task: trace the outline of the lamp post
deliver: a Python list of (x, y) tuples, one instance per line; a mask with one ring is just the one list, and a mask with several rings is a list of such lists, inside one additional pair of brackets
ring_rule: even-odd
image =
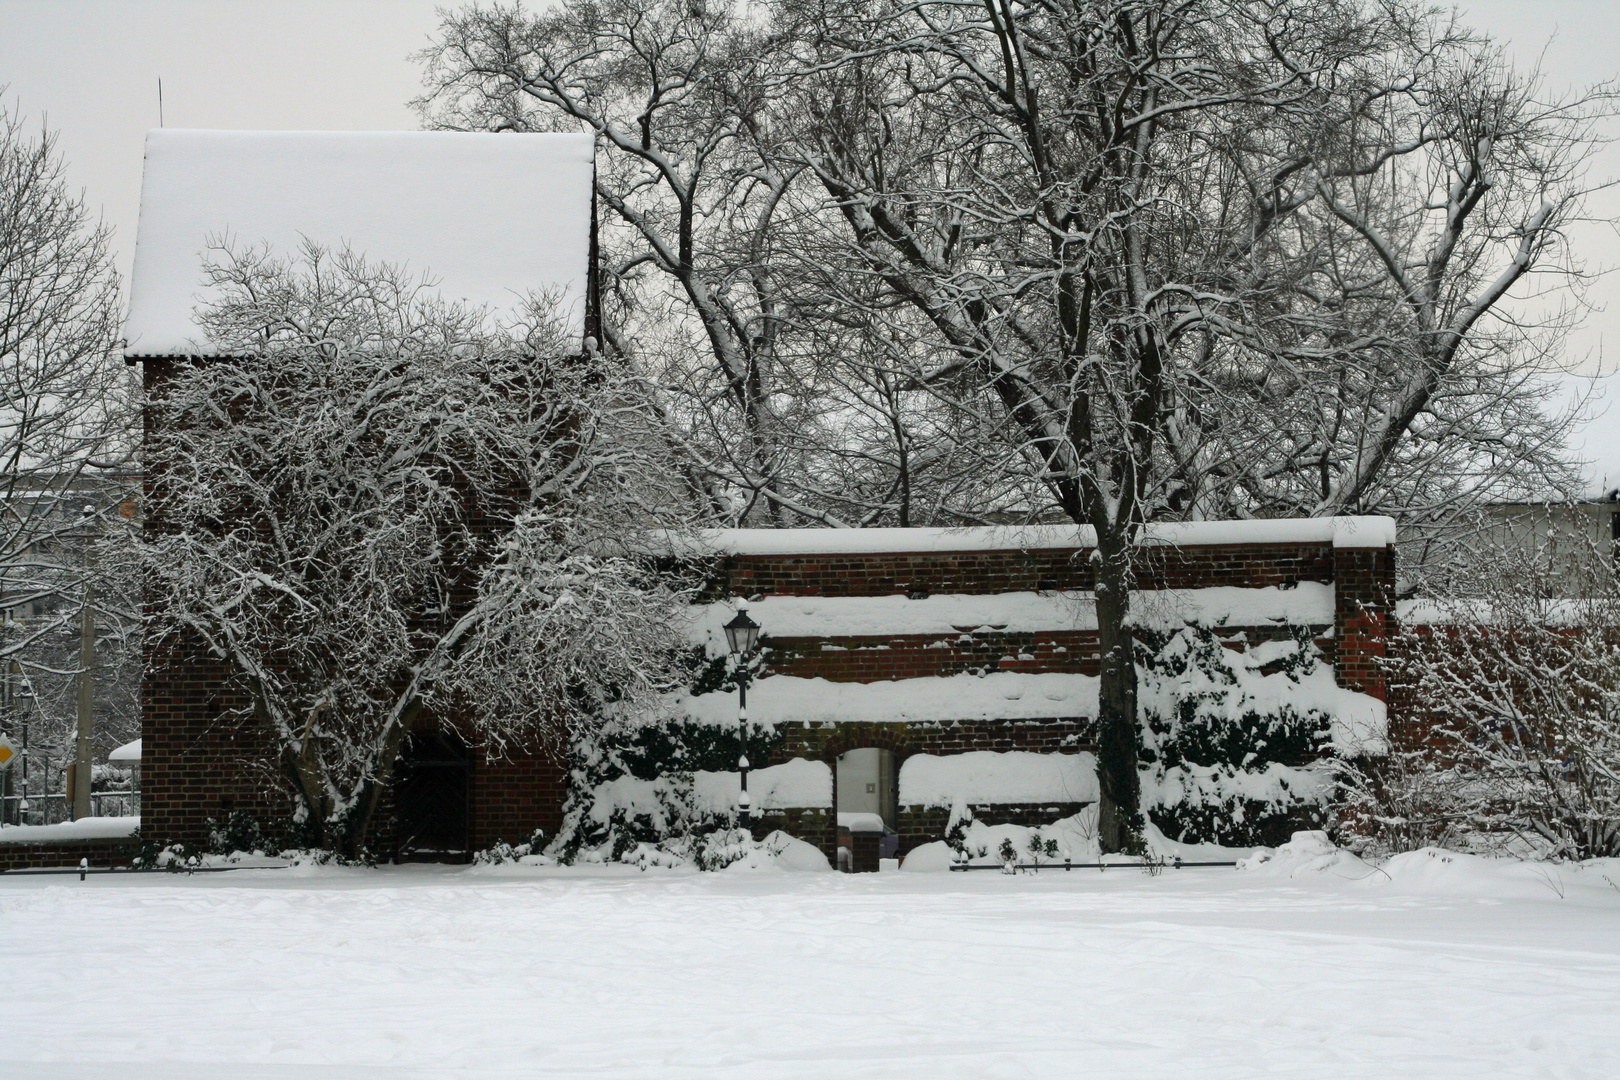
[(748, 658), (756, 644), (760, 628), (747, 614), (746, 608), (739, 607), (735, 616), (724, 628), (730, 652), (738, 657), (737, 668), (739, 696), (739, 758), (738, 765), (740, 776), (739, 816), (753, 817), (752, 808), (747, 786), (749, 763), (746, 752), (747, 726), (746, 692), (748, 680)]

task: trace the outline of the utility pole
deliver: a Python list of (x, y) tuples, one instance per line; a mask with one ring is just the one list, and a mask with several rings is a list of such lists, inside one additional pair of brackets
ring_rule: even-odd
[[(16, 718), (12, 680), (12, 661), (6, 661), (0, 668), (0, 714), (4, 719), (4, 730), (9, 737), (15, 730)], [(12, 768), (0, 769), (0, 824), (21, 824), (12, 819), (13, 799), (13, 789)], [(11, 627), (11, 609), (2, 609), (0, 613), (0, 630), (8, 641)]]
[[(82, 595), (80, 672), (78, 678), (77, 713), (77, 735), (72, 798), (74, 820), (91, 817), (93, 765), (93, 704), (95, 641), (94, 594), (92, 578), (94, 532), (87, 530), (84, 560), (85, 575)], [(86, 525), (91, 524), (92, 507), (85, 506)]]

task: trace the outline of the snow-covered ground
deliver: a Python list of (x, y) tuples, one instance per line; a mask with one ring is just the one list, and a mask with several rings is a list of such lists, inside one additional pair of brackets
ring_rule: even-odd
[(1059, 871), (1024, 875), (890, 872), (859, 876), (764, 870), (707, 874), (518, 867), (254, 870), (205, 876), (0, 877), (0, 985), (5, 986), (0, 1074), (9, 1078), (493, 1078), (516, 1077), (710, 1078), (1275, 1077), (1299, 1079), (1620, 1076), (1620, 886), (1620, 861), (1577, 868), (1499, 863), (1429, 852), (1403, 856), (1381, 870), (1304, 844), (1249, 869)]

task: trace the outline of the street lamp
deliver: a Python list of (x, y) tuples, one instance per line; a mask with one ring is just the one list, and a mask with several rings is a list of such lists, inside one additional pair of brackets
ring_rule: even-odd
[(753, 817), (747, 786), (749, 763), (746, 753), (747, 727), (746, 691), (748, 679), (747, 658), (756, 645), (760, 628), (747, 614), (746, 609), (739, 607), (735, 616), (724, 628), (730, 652), (738, 657), (737, 667), (739, 696), (739, 758), (738, 765), (740, 776), (739, 816)]

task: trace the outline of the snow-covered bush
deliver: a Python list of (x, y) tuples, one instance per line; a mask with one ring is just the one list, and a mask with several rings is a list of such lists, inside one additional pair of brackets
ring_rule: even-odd
[(1439, 845), (1577, 859), (1620, 855), (1620, 586), (1606, 544), (1600, 552), (1591, 537), (1561, 535), (1553, 528), (1535, 544), (1490, 544), (1488, 571), (1469, 577), (1467, 590), (1403, 605), (1401, 633), (1391, 644), (1392, 689), (1406, 716), (1402, 739), (1388, 759), (1351, 774), (1349, 813), (1360, 848), (1379, 853)]
[(1322, 665), (1308, 630), (1299, 627), (1291, 638), (1250, 643), (1238, 637), (1231, 648), (1206, 627), (1187, 626), (1175, 632), (1138, 631), (1139, 708), (1142, 719), (1142, 783), (1144, 812), (1167, 837), (1184, 842), (1244, 846), (1280, 842), (1304, 824), (1319, 828), (1327, 817), (1332, 777), (1322, 759), (1332, 740), (1332, 718), (1310, 691), (1333, 673)]
[(536, 829), (527, 841), (514, 845), (499, 839), (487, 849), (474, 853), (473, 859), (474, 865), (500, 865), (519, 862), (539, 856), (544, 850), (546, 842), (543, 830)]
[(1009, 873), (1020, 867), (1035, 868), (1045, 865), (1061, 866), (1066, 861), (1078, 863), (1094, 861), (1101, 855), (1097, 834), (1097, 808), (1092, 805), (1079, 813), (1042, 826), (1007, 824), (990, 825), (976, 820), (969, 808), (953, 814), (943, 845), (926, 844), (907, 855), (904, 867), (915, 870), (940, 868), (938, 846), (943, 846), (955, 864), (999, 864)]
[[(646, 859), (646, 850), (672, 844), (682, 849), (682, 857), (704, 865), (708, 860), (700, 855), (710, 834), (733, 829), (737, 823), (733, 809), (698, 795), (698, 777), (705, 773), (734, 773), (741, 746), (737, 726), (700, 723), (665, 711), (619, 712), (595, 729), (578, 733), (569, 747), (569, 784), (562, 828), (548, 850), (567, 863), (589, 852), (611, 861)], [(746, 755), (755, 763), (770, 760), (781, 739), (771, 728), (750, 724)], [(733, 689), (732, 676), (691, 656), (688, 671), (705, 689)]]

